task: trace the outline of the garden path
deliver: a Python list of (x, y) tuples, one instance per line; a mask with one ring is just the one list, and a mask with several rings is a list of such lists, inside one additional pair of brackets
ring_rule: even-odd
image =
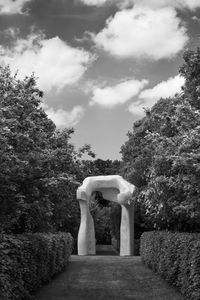
[[(39, 290), (35, 296), (37, 300), (128, 300), (183, 300), (182, 296), (174, 288), (170, 286), (157, 275), (143, 265), (140, 257), (123, 257), (112, 255), (80, 256), (72, 255), (69, 263), (65, 271), (59, 275), (50, 283)], [(107, 254), (116, 254), (111, 252), (107, 251)]]

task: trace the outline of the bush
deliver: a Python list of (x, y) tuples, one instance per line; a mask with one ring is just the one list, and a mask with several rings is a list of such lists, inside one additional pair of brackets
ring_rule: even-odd
[(175, 233), (169, 232), (155, 231), (153, 232), (146, 232), (142, 234), (141, 239), (140, 252), (142, 260), (145, 264), (163, 277), (171, 284), (177, 287), (186, 298), (192, 300), (200, 300), (200, 234), (182, 233)]
[(56, 234), (38, 233), (36, 234), (29, 234), (12, 236), (10, 235), (0, 235), (0, 299), (31, 299), (31, 293), (37, 289), (42, 283), (47, 282), (57, 273), (61, 271), (66, 265), (72, 250), (72, 236), (68, 233), (58, 233)]

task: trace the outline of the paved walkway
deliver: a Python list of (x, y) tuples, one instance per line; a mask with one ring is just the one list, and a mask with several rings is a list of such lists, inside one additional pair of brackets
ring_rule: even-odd
[(35, 296), (37, 300), (128, 300), (184, 300), (175, 289), (171, 287), (157, 275), (143, 265), (141, 261), (140, 257), (99, 256), (75, 256), (72, 257), (65, 271), (59, 275), (49, 284), (41, 288)]

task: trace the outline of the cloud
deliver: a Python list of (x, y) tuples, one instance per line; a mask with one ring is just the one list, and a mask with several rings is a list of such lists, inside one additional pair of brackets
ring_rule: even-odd
[(193, 16), (192, 19), (194, 21), (200, 23), (200, 18), (196, 17), (198, 16)]
[(11, 27), (8, 28), (3, 31), (4, 36), (10, 39), (16, 39), (20, 32), (19, 28)]
[(25, 4), (26, 4), (32, 0), (0, 0), (0, 14), (20, 14), (24, 13), (23, 8), (24, 10)]
[(200, 3), (199, 0), (150, 0), (152, 1), (146, 0), (126, 0), (130, 3), (132, 3), (138, 6), (147, 6), (152, 8), (171, 7), (182, 9), (186, 8), (191, 10), (195, 10), (196, 8), (200, 7)]
[(140, 58), (145, 57), (154, 60), (158, 60), (164, 58), (170, 58), (174, 56), (183, 49), (188, 39), (186, 29), (181, 24), (181, 20), (177, 17), (176, 12), (173, 8), (161, 8), (154, 10), (147, 7), (134, 7), (136, 8), (119, 11), (114, 16), (108, 19), (105, 28), (96, 35), (92, 34), (92, 39), (98, 47), (119, 58)]
[(54, 110), (53, 108), (49, 108), (45, 110), (45, 111), (50, 119), (56, 124), (57, 128), (61, 128), (60, 129), (68, 127), (72, 127), (79, 123), (79, 122), (82, 118), (84, 114), (84, 108), (81, 106), (76, 106), (70, 111), (68, 111), (61, 109)]
[(181, 5), (185, 5), (185, 7), (190, 9), (193, 10), (194, 10), (200, 7), (200, 3), (199, 0), (182, 0), (184, 1), (180, 0), (178, 0), (176, 1), (180, 4), (179, 5), (183, 4)]
[(145, 115), (145, 110), (144, 110), (147, 106), (144, 105), (146, 104), (139, 102), (141, 101), (135, 101), (135, 102), (129, 105), (127, 110), (132, 114), (135, 116), (139, 116), (141, 117)]
[(161, 98), (173, 97), (176, 93), (180, 93), (181, 92), (181, 88), (184, 84), (185, 80), (184, 78), (178, 75), (174, 77), (170, 77), (167, 81), (163, 81), (158, 84), (152, 88), (150, 89), (143, 90), (140, 94), (137, 101), (131, 104), (128, 108), (129, 111), (133, 114), (140, 115), (144, 114), (144, 109), (142, 108), (146, 107), (150, 108), (151, 107)]
[(147, 80), (141, 80), (141, 81), (133, 79), (128, 80), (120, 83), (114, 86), (107, 86), (102, 88), (98, 87), (94, 87), (93, 90), (92, 101), (91, 99), (90, 105), (98, 104), (99, 105), (107, 108), (111, 108), (117, 105), (123, 104), (130, 100), (130, 99), (138, 94), (144, 87), (148, 82)]
[(0, 63), (10, 65), (12, 71), (20, 70), (18, 71), (19, 78), (23, 78), (27, 75), (31, 75), (33, 71), (38, 79), (37, 84), (43, 90), (48, 92), (53, 89), (58, 92), (63, 89), (67, 85), (76, 83), (83, 75), (95, 57), (83, 49), (75, 48), (72, 47), (58, 37), (54, 37), (50, 39), (46, 39), (45, 36), (40, 33), (36, 34), (32, 33), (25, 39), (17, 39), (14, 43), (12, 47), (8, 49), (3, 46), (0, 49)]
[(139, 7), (147, 7), (157, 9), (157, 8), (170, 7), (181, 9), (185, 9), (186, 8), (191, 10), (195, 10), (195, 9), (200, 7), (200, 1), (198, 0), (79, 0), (83, 3), (87, 5), (98, 6), (102, 6), (108, 4), (115, 4), (119, 6), (122, 9), (135, 5)]
[(174, 96), (177, 93), (181, 92), (181, 88), (184, 84), (185, 80), (184, 78), (178, 75), (174, 77), (170, 77), (167, 81), (163, 81), (161, 82), (151, 89), (147, 89), (142, 91), (139, 96), (140, 99), (145, 99), (143, 100), (147, 101), (150, 99), (154, 100), (153, 99), (157, 100), (161, 98), (161, 97), (165, 98)]
[(102, 6), (108, 3), (109, 2), (111, 1), (109, 0), (79, 0), (86, 5), (91, 6), (99, 6), (97, 7)]

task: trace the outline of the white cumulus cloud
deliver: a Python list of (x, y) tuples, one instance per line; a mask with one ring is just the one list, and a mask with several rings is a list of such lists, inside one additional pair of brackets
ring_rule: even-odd
[(110, 0), (81, 0), (81, 2), (89, 6), (102, 6), (106, 4), (108, 2), (110, 2)]
[(156, 60), (172, 57), (182, 50), (188, 40), (186, 30), (182, 24), (181, 26), (181, 21), (177, 16), (176, 11), (170, 7), (154, 9), (147, 7), (133, 7), (135, 8), (119, 11), (112, 17), (108, 19), (105, 28), (97, 34), (92, 35), (93, 40), (98, 47), (119, 58), (139, 58), (144, 57)]
[[(196, 8), (200, 7), (200, 1), (198, 0), (127, 0), (126, 2), (130, 4), (130, 3), (134, 4), (138, 6), (147, 6), (153, 8), (168, 7), (172, 7), (181, 9), (186, 8), (192, 10), (196, 9)], [(124, 0), (120, 1), (123, 2), (123, 1)]]
[(90, 105), (98, 104), (99, 105), (107, 108), (111, 108), (117, 105), (123, 104), (130, 100), (130, 99), (138, 94), (144, 87), (148, 82), (147, 80), (141, 80), (141, 81), (134, 79), (130, 79), (113, 86), (107, 86), (102, 88), (98, 87), (94, 87), (93, 90), (92, 101), (91, 99)]
[(144, 114), (144, 109), (142, 108), (150, 108), (161, 98), (173, 97), (176, 93), (180, 93), (181, 92), (181, 88), (184, 84), (185, 83), (185, 79), (178, 75), (174, 77), (170, 77), (168, 80), (158, 83), (157, 85), (150, 89), (146, 89), (142, 91), (139, 95), (138, 100), (135, 102), (131, 103), (128, 109), (131, 113), (136, 115), (140, 115)]
[(0, 0), (0, 14), (19, 14), (23, 13), (23, 9), (25, 4), (31, 1), (32, 0)]
[(194, 10), (200, 7), (200, 1), (198, 0), (79, 0), (83, 3), (87, 5), (98, 6), (102, 6), (108, 4), (115, 4), (119, 6), (121, 9), (126, 8), (134, 5), (142, 7), (147, 6), (145, 7), (155, 8), (153, 9), (164, 7), (172, 7), (180, 9), (184, 9), (187, 8), (187, 9)]
[(45, 110), (45, 111), (50, 119), (54, 122), (57, 127), (58, 128), (63, 129), (61, 128), (72, 127), (79, 123), (79, 122), (82, 118), (84, 114), (84, 109), (83, 107), (78, 105), (79, 106), (75, 106), (71, 111), (67, 111), (63, 109), (60, 108), (56, 110), (52, 108), (49, 108)]
[(19, 78), (23, 78), (27, 75), (31, 75), (33, 71), (38, 79), (37, 83), (40, 88), (45, 91), (49, 91), (53, 89), (59, 91), (69, 84), (73, 84), (79, 80), (85, 72), (90, 64), (95, 59), (90, 53), (85, 50), (72, 47), (58, 37), (54, 37), (47, 40), (44, 35), (31, 33), (27, 39), (17, 39), (13, 45), (13, 47), (9, 49), (1, 45), (0, 52), (0, 64), (9, 64), (12, 71), (19, 70), (18, 74)]
[(139, 116), (141, 117), (145, 115), (145, 111), (144, 109), (148, 106), (146, 105), (145, 104), (140, 102), (141, 101), (135, 101), (135, 102), (130, 104), (128, 107), (128, 111), (135, 116)]
[(140, 99), (145, 99), (143, 100), (147, 101), (150, 99), (155, 100), (156, 101), (162, 97), (163, 98), (172, 97), (177, 93), (181, 92), (181, 88), (184, 84), (185, 80), (184, 78), (178, 75), (174, 77), (170, 77), (167, 81), (163, 81), (161, 82), (151, 89), (147, 89), (142, 91), (139, 96)]

